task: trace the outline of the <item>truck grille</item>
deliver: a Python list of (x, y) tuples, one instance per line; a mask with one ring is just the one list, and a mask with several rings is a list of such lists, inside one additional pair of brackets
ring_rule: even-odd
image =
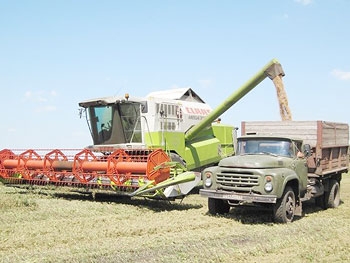
[(248, 191), (254, 186), (260, 185), (259, 184), (259, 176), (251, 172), (245, 171), (236, 171), (233, 169), (222, 169), (220, 173), (217, 173), (217, 183), (222, 186), (220, 187), (225, 190)]

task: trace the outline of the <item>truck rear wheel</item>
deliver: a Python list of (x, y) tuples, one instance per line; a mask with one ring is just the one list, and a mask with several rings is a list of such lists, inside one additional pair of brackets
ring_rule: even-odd
[(326, 208), (335, 208), (339, 206), (340, 202), (340, 186), (338, 182), (338, 181), (333, 179), (333, 180), (330, 181), (330, 191), (326, 192), (325, 193), (325, 202)]
[(229, 204), (225, 201), (220, 199), (208, 198), (208, 206), (209, 214), (215, 215), (218, 214), (224, 214), (229, 212), (230, 208)]
[(277, 223), (288, 223), (293, 221), (295, 213), (295, 195), (293, 189), (290, 187), (288, 185), (284, 191), (282, 198), (278, 199), (277, 202), (274, 207), (274, 221)]
[(333, 179), (329, 181), (329, 191), (324, 192), (324, 194), (318, 197), (316, 197), (315, 201), (316, 205), (320, 207), (325, 210), (326, 209), (331, 208), (335, 208), (339, 206), (340, 202), (340, 186), (338, 181)]

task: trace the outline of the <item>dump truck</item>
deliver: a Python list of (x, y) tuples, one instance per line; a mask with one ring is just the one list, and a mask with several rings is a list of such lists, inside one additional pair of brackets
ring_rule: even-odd
[(153, 92), (145, 97), (134, 97), (129, 94), (85, 100), (79, 103), (81, 116), (85, 116), (92, 138), (93, 144), (77, 152), (59, 150), (41, 151), (33, 149), (22, 151), (17, 151), (6, 149), (0, 151), (0, 177), (4, 183), (65, 186), (82, 188), (88, 191), (95, 189), (100, 190), (108, 190), (129, 196), (142, 196), (154, 198), (175, 198), (184, 196), (201, 182), (201, 171), (208, 166), (216, 165), (221, 159), (234, 154), (234, 126), (216, 122), (220, 116), (267, 77), (279, 83), (284, 75), (281, 64), (274, 58), (217, 107), (213, 109), (200, 98), (191, 88)]
[(200, 191), (201, 195), (208, 198), (209, 214), (219, 214), (228, 213), (231, 207), (241, 205), (266, 206), (272, 208), (274, 222), (286, 223), (291, 222), (295, 216), (302, 216), (302, 203), (308, 200), (315, 199), (315, 204), (325, 209), (337, 207), (340, 203), (340, 185), (342, 174), (348, 172), (349, 164), (349, 124), (324, 121), (271, 121), (241, 122), (241, 137), (238, 138), (236, 155), (222, 159), (217, 166), (207, 168), (203, 172), (204, 187)]

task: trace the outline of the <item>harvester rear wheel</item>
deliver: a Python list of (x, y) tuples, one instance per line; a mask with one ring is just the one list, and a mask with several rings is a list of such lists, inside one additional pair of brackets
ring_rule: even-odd
[(208, 198), (208, 206), (209, 214), (215, 215), (218, 214), (224, 214), (229, 212), (230, 208), (229, 204), (225, 201), (220, 199)]

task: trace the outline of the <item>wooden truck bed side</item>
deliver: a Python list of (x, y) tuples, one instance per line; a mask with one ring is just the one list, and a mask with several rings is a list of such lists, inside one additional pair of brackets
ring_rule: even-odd
[(309, 144), (312, 148), (313, 153), (308, 159), (309, 172), (317, 175), (322, 176), (332, 173), (341, 172), (347, 172), (349, 165), (349, 125), (345, 123), (330, 122), (317, 120), (318, 121), (264, 121), (242, 122), (241, 127), (241, 134), (244, 135), (254, 134), (263, 136), (267, 136), (271, 135), (287, 137), (304, 140), (304, 144)]

